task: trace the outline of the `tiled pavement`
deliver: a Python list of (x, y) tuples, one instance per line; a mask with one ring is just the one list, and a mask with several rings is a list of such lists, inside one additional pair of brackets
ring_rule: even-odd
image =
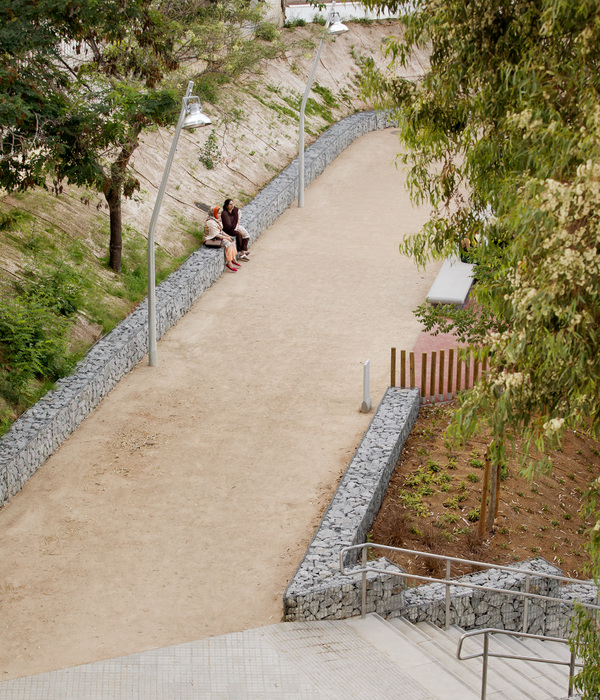
[(280, 699), (309, 700), (333, 699), (346, 700), (401, 698), (405, 700), (431, 700), (432, 696), (383, 653), (373, 646), (345, 621), (285, 623), (168, 647), (8, 681), (0, 683), (0, 700), (166, 700), (191, 700), (196, 698), (254, 700)]

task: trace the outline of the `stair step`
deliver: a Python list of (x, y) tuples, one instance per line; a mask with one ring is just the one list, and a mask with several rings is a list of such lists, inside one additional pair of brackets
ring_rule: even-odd
[[(553, 679), (544, 673), (549, 665), (522, 661), (497, 658), (491, 658), (488, 665), (488, 678), (492, 669), (515, 687), (522, 696), (536, 700), (556, 698), (564, 695), (566, 686), (558, 680)], [(507, 647), (500, 642), (503, 636), (490, 637), (490, 651), (501, 653), (507, 652)], [(481, 649), (483, 643), (481, 637), (479, 641), (467, 640), (463, 646), (465, 652), (470, 653)], [(457, 641), (464, 632), (460, 627), (452, 626), (448, 632), (451, 637)]]
[[(480, 691), (481, 685), (481, 672), (482, 664), (480, 658), (467, 661), (459, 661), (456, 657), (456, 642), (443, 637), (443, 632), (441, 638), (436, 635), (432, 636), (418, 626), (403, 620), (394, 620), (390, 622), (410, 639), (458, 676), (474, 690)], [(488, 674), (488, 691), (491, 693), (499, 690), (512, 692), (514, 688), (500, 679), (495, 678), (496, 674)]]
[[(498, 692), (514, 700), (540, 700), (539, 688), (515, 675), (511, 670), (501, 663), (502, 659), (492, 659), (488, 664), (487, 686), (490, 692)], [(463, 631), (457, 628), (444, 631), (429, 622), (419, 623), (420, 627), (444, 644), (448, 654), (456, 659), (457, 643)], [(483, 662), (482, 657), (458, 662), (473, 669), (478, 677), (478, 689), (481, 685), (482, 670)], [(482, 642), (467, 640), (463, 646), (464, 653), (474, 653), (480, 651), (482, 646)]]
[[(545, 649), (544, 644), (541, 640), (527, 639), (522, 639), (518, 637), (506, 636), (497, 638), (511, 653), (541, 658), (553, 659), (563, 661), (568, 661), (568, 659), (559, 658), (555, 652), (549, 649)], [(538, 673), (546, 676), (562, 686), (565, 689), (568, 685), (568, 667), (564, 666), (538, 662), (525, 662)]]
[(434, 658), (431, 654), (412, 641), (398, 629), (376, 614), (370, 614), (365, 619), (355, 618), (347, 620), (347, 624), (354, 628), (358, 634), (365, 638), (377, 649), (385, 653), (400, 668), (417, 682), (437, 699), (442, 700), (475, 700), (479, 699), (479, 693), (474, 690), (460, 678)]

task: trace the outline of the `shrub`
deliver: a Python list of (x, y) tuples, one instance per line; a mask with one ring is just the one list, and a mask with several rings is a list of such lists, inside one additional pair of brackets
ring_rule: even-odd
[(278, 29), (273, 23), (269, 22), (260, 22), (256, 28), (255, 33), (256, 37), (264, 41), (271, 42), (275, 41), (278, 37)]

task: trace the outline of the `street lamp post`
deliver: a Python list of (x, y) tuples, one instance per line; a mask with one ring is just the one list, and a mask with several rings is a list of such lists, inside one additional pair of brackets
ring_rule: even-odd
[(161, 181), (150, 224), (148, 237), (148, 348), (149, 365), (154, 367), (157, 363), (156, 312), (155, 285), (155, 265), (154, 236), (159, 213), (166, 188), (169, 174), (176, 150), (178, 139), (182, 128), (193, 129), (211, 124), (211, 120), (202, 112), (200, 102), (198, 97), (191, 95), (194, 83), (190, 81), (185, 95), (182, 101), (182, 107)]
[(335, 11), (335, 0), (334, 0), (327, 18), (325, 26), (304, 93), (301, 105), (299, 121), (299, 145), (298, 168), (298, 207), (304, 207), (304, 121), (306, 104), (314, 78), (315, 73), (325, 37), (330, 34), (336, 35), (348, 31), (347, 27), (341, 23), (339, 13)]

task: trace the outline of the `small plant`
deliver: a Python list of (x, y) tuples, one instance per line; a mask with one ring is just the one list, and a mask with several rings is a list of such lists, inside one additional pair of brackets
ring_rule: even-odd
[(504, 550), (508, 549), (508, 544), (506, 542), (502, 542), (500, 545), (500, 547)]
[(429, 451), (425, 448), (421, 447), (417, 447), (416, 452), (417, 456), (426, 457), (430, 455)]
[(562, 514), (562, 515), (565, 520), (571, 520), (573, 516), (572, 515), (571, 513), (567, 512), (566, 512)]
[(400, 500), (406, 507), (412, 510), (419, 517), (426, 517), (429, 515), (429, 511), (422, 502), (421, 498), (419, 495), (406, 491), (400, 491)]
[(466, 517), (469, 522), (475, 522), (479, 521), (480, 517), (480, 509), (478, 508), (474, 508), (468, 512)]
[(459, 518), (458, 514), (452, 513), (444, 513), (444, 514), (440, 516), (440, 520), (446, 523), (450, 524), (454, 524), (458, 522)]
[(531, 492), (536, 494), (539, 493), (539, 488), (535, 485), (534, 484), (531, 488)]
[(302, 27), (306, 26), (306, 22), (304, 19), (300, 18), (294, 18), (294, 19), (286, 21), (284, 25), (284, 28), (289, 29), (291, 29), (295, 27)]
[(467, 479), (471, 482), (473, 483), (477, 483), (479, 481), (479, 477), (475, 474), (474, 473), (470, 473), (467, 475)]
[(220, 149), (219, 149), (217, 136), (214, 128), (209, 135), (200, 153), (199, 158), (200, 162), (209, 170), (214, 169), (218, 163), (220, 158)]
[(436, 473), (441, 471), (442, 467), (436, 461), (429, 459), (428, 458), (426, 465), (428, 469), (432, 472)]
[(531, 546), (531, 551), (533, 554), (537, 554), (540, 550), (540, 547), (534, 546), (532, 548)]
[(500, 471), (500, 481), (504, 481), (508, 479), (510, 475), (510, 471), (506, 465), (502, 465)]
[(275, 41), (278, 37), (279, 33), (277, 28), (274, 23), (268, 22), (262, 22), (258, 24), (255, 30), (255, 34), (257, 38), (264, 41), (271, 42)]
[(473, 458), (469, 459), (469, 464), (474, 467), (483, 469), (485, 465), (484, 461), (478, 458)]
[(499, 529), (499, 534), (507, 535), (509, 532), (508, 528), (504, 527), (503, 527)]
[(524, 492), (522, 491), (518, 491), (518, 496), (522, 498), (524, 497)]
[(443, 501), (443, 506), (450, 509), (458, 509), (458, 496), (453, 496)]
[(553, 527), (557, 527), (559, 525), (559, 521), (555, 519), (554, 518), (551, 522), (551, 523)]
[(324, 26), (326, 23), (326, 17), (320, 14), (318, 14), (313, 17), (313, 23), (319, 25)]
[(526, 525), (522, 524), (519, 526), (519, 530), (522, 532), (527, 532), (528, 529)]
[(547, 504), (543, 504), (541, 510), (543, 511), (541, 512), (548, 513), (549, 511), (549, 506)]
[(452, 470), (457, 469), (458, 465), (458, 461), (456, 457), (449, 457), (448, 459), (448, 463), (447, 468)]

